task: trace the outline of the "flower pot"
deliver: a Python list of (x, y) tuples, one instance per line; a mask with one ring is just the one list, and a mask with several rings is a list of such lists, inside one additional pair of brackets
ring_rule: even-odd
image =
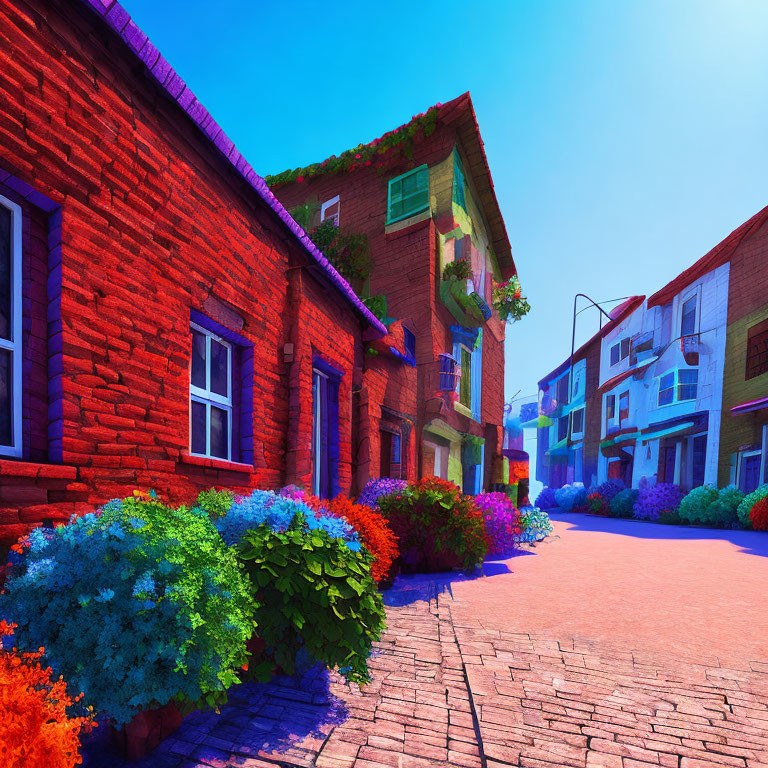
[(154, 709), (140, 711), (127, 723), (119, 729), (112, 725), (111, 730), (112, 740), (128, 760), (138, 760), (153, 750), (163, 740), (176, 731), (183, 721), (183, 716), (175, 703), (171, 701), (164, 706)]

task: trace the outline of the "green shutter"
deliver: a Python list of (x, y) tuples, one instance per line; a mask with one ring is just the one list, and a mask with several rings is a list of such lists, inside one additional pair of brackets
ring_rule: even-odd
[(460, 206), (466, 211), (465, 190), (465, 184), (462, 164), (458, 154), (454, 149), (454, 163), (453, 186), (453, 202)]
[(397, 177), (389, 181), (387, 223), (391, 223), (419, 213), (429, 208), (429, 173), (428, 168), (426, 164), (407, 173)]

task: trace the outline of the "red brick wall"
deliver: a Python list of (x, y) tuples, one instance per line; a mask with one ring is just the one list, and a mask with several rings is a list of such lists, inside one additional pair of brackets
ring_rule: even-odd
[[(455, 321), (438, 296), (436, 234), (434, 221), (428, 220), (397, 232), (385, 233), (388, 184), (389, 179), (424, 163), (431, 166), (444, 160), (457, 142), (455, 131), (447, 126), (439, 126), (429, 138), (415, 142), (412, 161), (396, 155), (379, 170), (372, 166), (347, 173), (326, 175), (277, 187), (274, 192), (288, 209), (310, 200), (320, 203), (340, 195), (340, 227), (347, 232), (367, 234), (371, 249), (372, 263), (370, 294), (386, 294), (389, 315), (410, 323), (416, 332), (416, 358), (420, 366), (435, 360), (438, 353), (453, 351), (450, 327)], [(445, 409), (440, 417), (457, 430), (486, 437), (486, 482), (493, 482), (499, 466), (495, 455), (501, 448), (504, 394), (504, 341), (496, 338), (487, 326), (484, 332), (482, 414), (481, 425), (451, 409)], [(424, 380), (421, 371), (419, 376), (416, 439), (419, 445), (424, 421)], [(409, 375), (402, 367), (390, 371), (390, 378), (395, 379)], [(416, 470), (421, 474), (429, 463), (425, 458)], [(385, 392), (384, 405), (391, 405)]]
[(768, 222), (753, 235), (738, 246), (731, 259), (729, 278), (729, 300), (727, 321), (729, 325), (768, 304)]
[[(0, 166), (63, 206), (63, 254), (61, 311), (63, 359), (63, 463), (56, 479), (33, 479), (49, 469), (1, 461), (0, 522), (17, 514), (22, 523), (61, 518), (137, 488), (153, 488), (172, 501), (190, 500), (200, 488), (214, 485), (275, 487), (286, 481), (306, 479), (307, 413), (302, 411), (289, 443), (289, 419), (311, 391), (310, 345), (314, 344), (345, 370), (342, 416), (343, 485), (351, 484), (351, 418), (352, 338), (361, 325), (338, 293), (305, 279), (299, 325), (286, 325), (294, 311), (288, 291), (287, 267), (308, 263), (279, 222), (155, 83), (143, 75), (122, 42), (80, 5), (60, 0), (0, 0)], [(254, 345), (256, 357), (253, 414), (253, 471), (215, 469), (182, 462), (188, 443), (190, 308), (210, 316), (217, 307), (239, 327), (233, 328)], [(25, 401), (27, 463), (44, 459), (43, 395), (38, 396), (46, 360), (39, 310), (46, 273), (41, 259), (42, 224), (30, 208), (24, 219), (29, 230), (30, 281), (26, 282), (25, 327), (29, 326), (30, 392)], [(296, 336), (298, 363), (284, 362), (284, 344)]]

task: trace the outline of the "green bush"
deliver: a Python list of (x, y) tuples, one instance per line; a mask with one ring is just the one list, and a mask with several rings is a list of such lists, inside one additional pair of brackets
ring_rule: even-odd
[(231, 491), (212, 488), (208, 490), (201, 491), (196, 500), (196, 506), (206, 512), (213, 521), (217, 520), (223, 517), (234, 503), (234, 495)]
[(752, 524), (750, 518), (750, 512), (755, 504), (768, 496), (768, 483), (760, 486), (754, 491), (748, 494), (742, 499), (737, 508), (737, 517), (741, 524), (746, 528), (751, 528)]
[(692, 489), (681, 501), (678, 513), (681, 520), (691, 524), (715, 527), (729, 527), (737, 521), (737, 507), (744, 497), (742, 492), (733, 486), (729, 486), (718, 491), (716, 487), (709, 485)]
[(256, 592), (259, 605), (256, 615), (260, 637), (266, 645), (268, 654), (289, 674), (293, 673), (297, 654), (303, 650), (313, 658), (339, 670), (349, 681), (363, 683), (370, 681), (367, 662), (374, 641), (379, 639), (385, 620), (382, 600), (371, 574), (371, 556), (364, 548), (354, 552), (342, 538), (332, 536), (323, 528), (308, 529), (304, 514), (298, 511), (293, 521), (285, 530), (276, 530), (264, 524), (245, 532), (237, 547)]
[(609, 502), (610, 516), (618, 518), (633, 518), (633, 508), (639, 494), (637, 489), (628, 488), (618, 492)]
[(482, 515), (471, 497), (463, 494), (456, 485), (448, 481), (430, 477), (410, 485), (403, 491), (381, 498), (379, 502), (381, 513), (389, 520), (391, 528), (399, 540), (402, 569), (407, 572), (433, 572), (455, 568), (472, 569), (482, 562), (486, 554), (488, 546)]

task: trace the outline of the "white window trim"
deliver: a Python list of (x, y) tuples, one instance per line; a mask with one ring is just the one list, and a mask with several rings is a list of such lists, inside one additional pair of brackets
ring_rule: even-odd
[(22, 324), (22, 214), (20, 206), (0, 195), (0, 204), (11, 211), (11, 333), (11, 340), (0, 339), (0, 349), (11, 351), (12, 376), (10, 393), (12, 405), (11, 419), (12, 445), (0, 445), (0, 456), (21, 457), (23, 449), (22, 422), (22, 335), (23, 331)]
[(340, 221), (340, 196), (337, 195), (321, 204), (320, 219), (321, 223), (326, 220), (326, 211), (335, 204), (339, 203), (339, 212), (334, 216), (329, 218), (335, 219), (335, 224), (338, 228)]
[[(583, 405), (581, 408), (575, 409), (571, 412), (571, 440), (579, 440), (584, 438), (586, 411), (585, 407)], [(582, 419), (582, 430), (578, 432), (573, 431), (574, 416), (578, 411), (582, 411), (584, 415)]]
[[(208, 329), (192, 321), (191, 328), (203, 334), (206, 338), (206, 388), (200, 388), (191, 383), (191, 357), (190, 361), (190, 396), (189, 419), (189, 445), (190, 455), (217, 460), (231, 461), (233, 436), (232, 426), (233, 418), (232, 387), (232, 344)], [(228, 397), (210, 391), (210, 357), (211, 339), (215, 340), (227, 348), (227, 385)], [(228, 418), (228, 435), (227, 458), (212, 455), (210, 442), (211, 420), (210, 405), (219, 407), (227, 412)], [(203, 403), (206, 407), (206, 451), (204, 454), (192, 452), (192, 402)]]
[[(687, 367), (671, 369), (666, 371), (658, 377), (658, 386), (656, 392), (656, 408), (665, 408), (682, 403), (686, 403), (695, 402), (699, 397), (700, 378), (697, 374), (696, 391), (696, 397), (693, 398), (679, 399), (679, 387), (681, 386), (679, 374), (680, 371), (690, 371), (694, 370), (700, 373), (700, 369), (697, 365), (691, 367)], [(665, 390), (661, 390), (661, 379), (669, 374), (673, 374), (673, 383), (672, 387), (673, 395), (673, 399), (668, 403), (663, 404), (659, 403), (660, 392)], [(682, 386), (691, 386), (688, 384), (682, 384)]]
[(683, 307), (686, 302), (692, 298), (696, 298), (696, 308), (695, 325), (693, 334), (686, 335), (697, 335), (700, 331), (701, 309), (701, 285), (697, 285), (694, 289), (688, 291), (680, 296), (679, 305), (677, 313), (677, 328), (679, 337), (683, 337), (682, 330)]
[(313, 367), (313, 433), (312, 437), (313, 443), (313, 448), (312, 487), (313, 485), (312, 493), (316, 496), (320, 496), (321, 471), (322, 437), (322, 419), (324, 415), (321, 406), (321, 398), (318, 391), (316, 397), (314, 390), (314, 380), (316, 376), (327, 381), (330, 377), (320, 369)]

